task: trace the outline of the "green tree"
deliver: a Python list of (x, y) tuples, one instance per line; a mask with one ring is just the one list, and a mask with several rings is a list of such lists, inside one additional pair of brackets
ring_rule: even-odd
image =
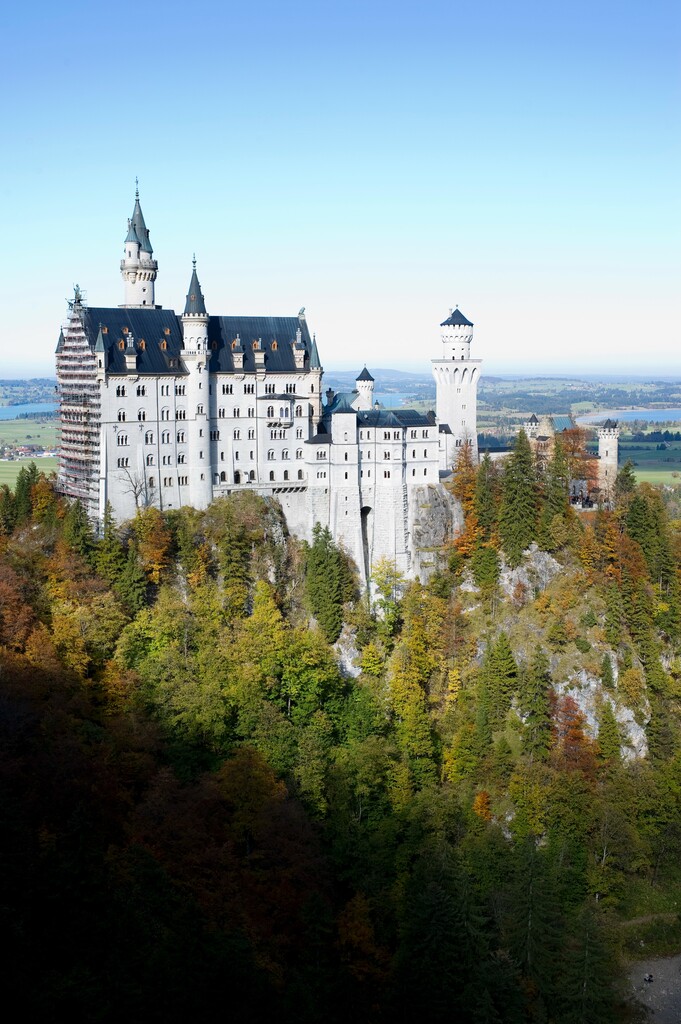
[(126, 554), (115, 524), (111, 504), (107, 501), (102, 528), (102, 535), (96, 546), (93, 558), (96, 571), (102, 578), (111, 584), (115, 584), (120, 580), (126, 566)]
[(492, 538), (497, 524), (499, 491), (498, 476), (489, 453), (485, 453), (479, 467), (476, 480), (474, 506), (480, 534), (480, 539), (483, 544), (488, 543)]
[(548, 656), (543, 648), (537, 647), (530, 664), (525, 672), (520, 697), (520, 705), (525, 717), (523, 737), (523, 749), (531, 762), (535, 760), (542, 761), (548, 757), (551, 739), (551, 721), (549, 696), (551, 680)]
[(520, 563), (523, 552), (536, 537), (537, 507), (537, 488), (535, 468), (529, 441), (525, 433), (522, 429), (517, 437), (513, 452), (507, 462), (503, 478), (502, 497), (499, 525), (499, 530), (504, 552), (510, 565), (515, 567)]
[(28, 466), (23, 465), (17, 477), (14, 490), (14, 519), (16, 525), (23, 525), (31, 518), (32, 508), (32, 489), (38, 480), (39, 474), (35, 463), (31, 462)]
[(328, 527), (322, 527), (320, 523), (316, 523), (313, 530), (313, 541), (307, 552), (305, 568), (305, 591), (310, 610), (319, 623), (329, 642), (335, 642), (340, 634), (343, 623), (343, 605), (347, 590), (347, 571), (343, 564), (343, 556), (333, 541)]
[(64, 539), (71, 549), (87, 560), (92, 554), (94, 547), (94, 539), (91, 526), (81, 501), (77, 500), (69, 503), (63, 521), (63, 535)]

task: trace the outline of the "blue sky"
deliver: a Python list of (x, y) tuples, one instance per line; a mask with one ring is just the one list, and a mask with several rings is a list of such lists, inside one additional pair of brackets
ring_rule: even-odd
[(123, 298), (118, 266), (138, 175), (143, 208), (159, 263), (157, 302), (181, 309), (195, 252), (209, 313), (293, 315), (304, 304), (327, 367), (426, 366), (440, 351), (438, 324), (456, 303), (476, 325), (475, 350), (488, 371), (679, 372), (679, 5), (615, 3), (382, 3), (174, 3), (150, 3), (112, 10), (87, 3), (17, 5), (2, 17), (3, 152), (0, 177), (4, 234), (0, 279), (11, 326), (3, 343), (0, 376), (52, 373), (54, 347), (72, 285), (79, 281), (92, 305), (118, 305)]

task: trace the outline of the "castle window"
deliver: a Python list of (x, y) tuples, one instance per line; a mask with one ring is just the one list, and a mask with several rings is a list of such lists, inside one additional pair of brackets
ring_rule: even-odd
[(222, 384), (222, 395), (233, 395), (233, 384)]
[(155, 479), (153, 476), (148, 478), (148, 487), (152, 489), (155, 487)]
[(187, 486), (188, 484), (188, 477), (186, 476), (180, 476), (178, 479), (178, 484), (182, 486)]
[(274, 450), (268, 450), (267, 457), (268, 460), (270, 461), (274, 460), (275, 456), (275, 454)]
[(225, 483), (226, 481), (226, 473), (227, 472), (223, 471), (220, 474), (220, 482)]
[(318, 450), (316, 456), (318, 460), (326, 459), (327, 458), (327, 454), (326, 450), (322, 449)]
[(218, 411), (218, 418), (224, 418), (225, 416), (225, 409), (221, 407)]
[(298, 479), (301, 480), (303, 479), (303, 471), (304, 470), (300, 469), (298, 471)]
[(239, 451), (235, 451), (234, 455), (235, 461), (238, 461), (240, 456), (239, 455)]
[(412, 450), (412, 457), (415, 458), (416, 458), (416, 449)]
[(117, 434), (117, 446), (128, 446), (128, 434)]
[(272, 406), (268, 406), (267, 409), (267, 414), (266, 414), (268, 418), (273, 418), (274, 416), (274, 407)]
[(398, 431), (394, 431), (393, 434), (393, 439), (396, 440), (400, 440), (402, 434)]
[(417, 437), (417, 430), (411, 430), (411, 434), (410, 435), (411, 439), (416, 439)]
[(240, 430), (237, 429), (233, 431), (233, 438), (236, 439), (240, 439)]
[(415, 476), (416, 470), (414, 469), (412, 469), (412, 476)]
[(249, 480), (251, 481), (255, 481), (256, 477), (255, 476), (255, 471), (251, 470), (249, 473)]
[(388, 460), (391, 458), (391, 454), (390, 451), (384, 451), (383, 455), (384, 459), (384, 460)]
[(295, 408), (295, 415), (296, 417), (300, 417), (303, 415), (302, 410), (302, 406), (298, 404)]
[(271, 383), (267, 383), (265, 386), (265, 394), (274, 394), (275, 392), (275, 385)]
[(161, 435), (161, 442), (162, 444), (166, 444), (170, 443), (170, 432), (168, 431), (163, 431)]
[(272, 351), (276, 351), (278, 347), (277, 341), (275, 340), (274, 340), (271, 345), (271, 347)]
[(249, 452), (249, 458), (252, 462), (254, 458), (254, 452), (255, 451), (251, 450)]
[(427, 474), (427, 468), (424, 468), (423, 475), (426, 476)]
[(285, 470), (283, 474), (283, 477), (284, 481), (288, 481), (289, 479), (289, 475), (288, 470)]
[(116, 396), (119, 397), (125, 397), (126, 395), (126, 389), (125, 385), (119, 385), (116, 390)]
[(282, 459), (284, 460), (288, 460), (289, 458), (289, 453), (287, 449), (282, 450)]
[(186, 392), (186, 387), (183, 383), (182, 385), (176, 384), (175, 387), (175, 396), (184, 396)]
[(259, 349), (259, 344), (257, 340), (254, 340), (252, 344), (252, 348), (255, 352), (256, 351)]
[(296, 459), (302, 459), (303, 455), (303, 450), (301, 449), (297, 449), (296, 452)]
[(148, 454), (146, 457), (146, 465), (149, 466), (153, 466), (154, 464), (154, 458), (153, 454)]
[(180, 464), (185, 464), (186, 462), (186, 455), (183, 453), (179, 453), (177, 459), (177, 463)]
[(303, 436), (303, 432), (302, 428), (297, 428), (296, 431), (296, 438), (301, 440)]
[(119, 350), (123, 351), (125, 348), (125, 342), (122, 340), (120, 340), (118, 344), (118, 346)]
[(391, 435), (389, 431), (384, 431), (383, 436), (384, 440), (389, 440)]
[(124, 410), (119, 410), (117, 415), (118, 417), (118, 421), (123, 423), (126, 419), (126, 414)]
[(168, 420), (169, 418), (169, 409), (165, 408), (164, 407), (161, 411), (161, 420)]
[(219, 430), (212, 430), (210, 434), (211, 440), (214, 441), (218, 441), (220, 438), (220, 434)]
[(255, 394), (255, 385), (252, 383), (248, 383), (244, 385), (244, 394)]
[(348, 462), (348, 454), (347, 451), (344, 455), (344, 461)]
[(179, 420), (185, 420), (186, 418), (186, 410), (184, 409), (178, 409), (176, 413), (176, 418)]
[(233, 417), (238, 419), (240, 415), (240, 411), (238, 407), (233, 409)]
[(118, 458), (117, 463), (118, 468), (127, 468), (129, 464), (129, 460), (126, 456), (122, 458)]
[(153, 444), (154, 442), (154, 436), (152, 431), (147, 431), (145, 435), (145, 444)]
[(248, 432), (248, 439), (251, 440), (255, 439), (255, 430), (253, 429), (249, 429)]
[[(346, 471), (344, 474), (344, 477), (347, 481), (348, 477), (348, 473)], [(347, 512), (346, 513), (347, 515)]]
[(146, 417), (146, 415), (145, 410), (139, 410), (138, 413), (138, 421), (145, 421)]
[(197, 405), (197, 415), (203, 415), (204, 413), (204, 407), (202, 404), (198, 404), (200, 405)]
[(177, 432), (177, 442), (180, 443), (184, 443), (185, 441), (185, 431), (181, 430)]
[(384, 471), (384, 478), (390, 478), (391, 474), (390, 471)]
[[(423, 430), (422, 436), (427, 439), (429, 435), (428, 432), (428, 430)], [(466, 406), (462, 407), (465, 408), (465, 407)]]
[(161, 340), (159, 344), (160, 344), (160, 346), (161, 350), (166, 351), (167, 349), (167, 343), (165, 340)]
[(139, 385), (136, 391), (137, 397), (145, 397), (146, 395), (146, 389), (145, 385)]
[(138, 344), (140, 351), (144, 351), (146, 347), (146, 344), (144, 339), (140, 339)]
[(270, 471), (269, 475), (269, 479), (271, 482), (275, 480), (275, 476), (274, 471)]
[(427, 450), (424, 450), (424, 458), (426, 458), (428, 457), (428, 453)]

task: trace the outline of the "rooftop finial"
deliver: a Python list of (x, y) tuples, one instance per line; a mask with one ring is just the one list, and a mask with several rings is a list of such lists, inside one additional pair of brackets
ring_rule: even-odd
[(196, 257), (194, 252), (192, 260), (193, 270), (196, 270)]
[(139, 192), (138, 181), (138, 177), (136, 177), (135, 182), (136, 186), (136, 190), (135, 195), (136, 200), (139, 200)]

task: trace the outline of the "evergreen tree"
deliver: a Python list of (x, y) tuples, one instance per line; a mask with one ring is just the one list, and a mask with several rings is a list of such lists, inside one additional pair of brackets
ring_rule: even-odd
[(521, 709), (525, 717), (525, 726), (523, 736), (523, 749), (531, 761), (544, 760), (548, 757), (551, 739), (551, 723), (549, 693), (551, 680), (548, 656), (543, 648), (537, 647), (531, 662), (524, 675), (523, 687), (520, 697)]
[(14, 492), (14, 517), (16, 525), (22, 525), (29, 521), (32, 511), (32, 504), (31, 495), (33, 486), (37, 482), (39, 474), (35, 463), (31, 462), (28, 466), (22, 466), (16, 480)]
[(146, 576), (140, 564), (135, 548), (130, 544), (121, 575), (113, 585), (115, 591), (127, 611), (133, 616), (145, 607), (147, 592), (147, 581)]
[(599, 730), (598, 735), (598, 746), (601, 760), (607, 763), (614, 764), (620, 762), (621, 754), (622, 735), (611, 704), (609, 700), (603, 699), (601, 703), (598, 715)]
[(15, 526), (17, 517), (15, 500), (14, 495), (6, 483), (0, 487), (0, 532), (7, 534), (11, 534)]
[(624, 626), (624, 611), (621, 592), (617, 585), (612, 584), (607, 588), (606, 595), (606, 603), (605, 634), (607, 642), (614, 648), (618, 647), (623, 638)]
[(482, 596), (486, 599), (490, 598), (494, 592), (499, 581), (500, 571), (499, 558), (496, 550), (492, 547), (481, 547), (476, 550), (471, 559), (471, 568), (475, 582), (480, 588)]
[(329, 528), (316, 523), (313, 530), (313, 541), (307, 552), (305, 571), (305, 589), (310, 610), (317, 620), (329, 642), (335, 642), (340, 634), (343, 623), (343, 576), (340, 553), (333, 542)]
[(569, 481), (570, 477), (568, 463), (562, 444), (556, 438), (553, 456), (549, 461), (542, 480), (541, 506), (539, 533), (541, 545), (546, 550), (553, 551), (567, 541), (567, 520), (570, 512), (569, 499)]
[(126, 553), (115, 525), (111, 503), (106, 503), (101, 539), (97, 543), (93, 558), (96, 571), (103, 579), (113, 585), (119, 581), (124, 572), (126, 564)]
[(87, 560), (92, 554), (94, 547), (94, 539), (91, 527), (84, 508), (80, 500), (69, 503), (63, 522), (63, 536), (69, 547)]
[(607, 689), (612, 690), (614, 687), (614, 679), (610, 655), (606, 653), (603, 657), (601, 665), (601, 679), (603, 686)]
[(489, 453), (485, 453), (477, 473), (474, 501), (474, 506), (480, 533), (480, 539), (483, 544), (491, 541), (497, 522), (497, 475)]
[(513, 568), (519, 564), (524, 551), (536, 537), (537, 505), (537, 488), (534, 461), (527, 436), (522, 429), (518, 435), (513, 452), (507, 462), (504, 474), (499, 526), (500, 535), (504, 552), (509, 563)]
[(618, 471), (615, 482), (614, 491), (615, 502), (617, 507), (625, 507), (636, 488), (636, 480), (633, 463), (628, 459), (624, 466)]

